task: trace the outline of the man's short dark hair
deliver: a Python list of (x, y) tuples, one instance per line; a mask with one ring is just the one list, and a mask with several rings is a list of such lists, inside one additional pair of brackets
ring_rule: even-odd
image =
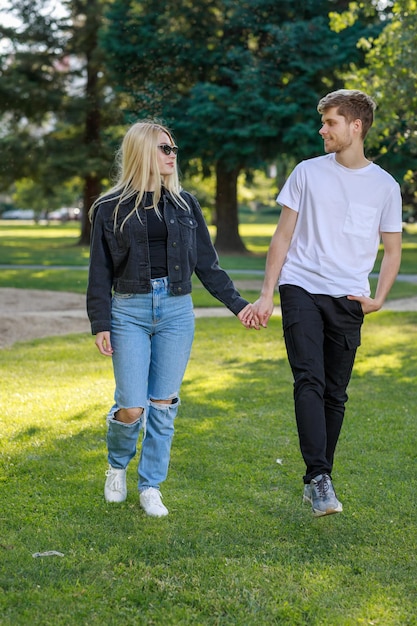
[(360, 119), (362, 123), (362, 139), (364, 139), (373, 122), (376, 105), (375, 101), (368, 95), (358, 90), (341, 89), (332, 92), (321, 98), (318, 104), (317, 109), (320, 114), (331, 108), (336, 108), (338, 114), (346, 118), (349, 123), (356, 119)]

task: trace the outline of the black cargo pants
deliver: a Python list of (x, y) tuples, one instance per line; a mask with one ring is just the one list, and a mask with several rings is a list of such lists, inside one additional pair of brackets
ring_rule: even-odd
[(357, 348), (360, 344), (360, 334), (364, 316), (359, 302), (349, 300), (345, 297), (335, 297), (317, 294), (311, 294), (299, 287), (292, 285), (280, 285), (283, 330), (288, 357), (294, 379), (294, 398), (296, 419), (301, 452), (306, 466), (305, 483), (309, 483), (311, 479), (323, 473), (331, 475), (335, 450), (343, 422), (345, 407), (348, 398), (347, 389), (350, 380)]

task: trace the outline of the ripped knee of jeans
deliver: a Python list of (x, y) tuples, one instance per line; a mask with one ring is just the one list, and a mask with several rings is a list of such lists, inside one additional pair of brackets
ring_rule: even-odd
[(112, 407), (112, 408), (107, 416), (107, 422), (111, 421), (126, 425), (127, 426), (132, 426), (140, 422), (143, 417), (144, 419), (144, 411), (143, 407), (121, 408), (117, 406)]
[(151, 397), (149, 400), (149, 404), (154, 407), (161, 410), (166, 410), (174, 406), (177, 407), (180, 403), (180, 399), (177, 393), (174, 393), (166, 399), (156, 399)]

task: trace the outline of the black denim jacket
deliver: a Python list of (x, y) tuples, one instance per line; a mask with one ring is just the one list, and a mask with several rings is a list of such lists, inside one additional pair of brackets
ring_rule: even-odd
[[(133, 209), (135, 198), (120, 205), (117, 221), (116, 231), (114, 231), (113, 214), (116, 204), (116, 200), (100, 202), (94, 213), (92, 228), (89, 275), (87, 294), (87, 310), (93, 334), (111, 329), (111, 310), (112, 292), (127, 293), (150, 293), (151, 272), (147, 230), (146, 209), (139, 208), (140, 221), (136, 215), (131, 216), (120, 231), (121, 222)], [(162, 197), (164, 204), (163, 214), (168, 233), (167, 244), (167, 257), (169, 288), (172, 295), (179, 296), (191, 293), (192, 289), (191, 277), (194, 272), (207, 290), (236, 315), (249, 303), (240, 296), (227, 273), (219, 266), (217, 254), (213, 245), (200, 207), (195, 197), (182, 190), (181, 195), (190, 207), (190, 213), (178, 206), (167, 191), (163, 190)]]

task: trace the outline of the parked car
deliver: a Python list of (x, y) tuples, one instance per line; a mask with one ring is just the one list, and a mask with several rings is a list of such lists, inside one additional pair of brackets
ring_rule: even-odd
[(2, 219), (11, 220), (19, 219), (24, 220), (32, 220), (35, 218), (35, 214), (34, 210), (26, 209), (11, 209), (6, 211), (1, 215)]
[(73, 208), (63, 207), (61, 208), (47, 213), (47, 219), (52, 220), (67, 221), (72, 220), (76, 220), (80, 219), (80, 208)]

